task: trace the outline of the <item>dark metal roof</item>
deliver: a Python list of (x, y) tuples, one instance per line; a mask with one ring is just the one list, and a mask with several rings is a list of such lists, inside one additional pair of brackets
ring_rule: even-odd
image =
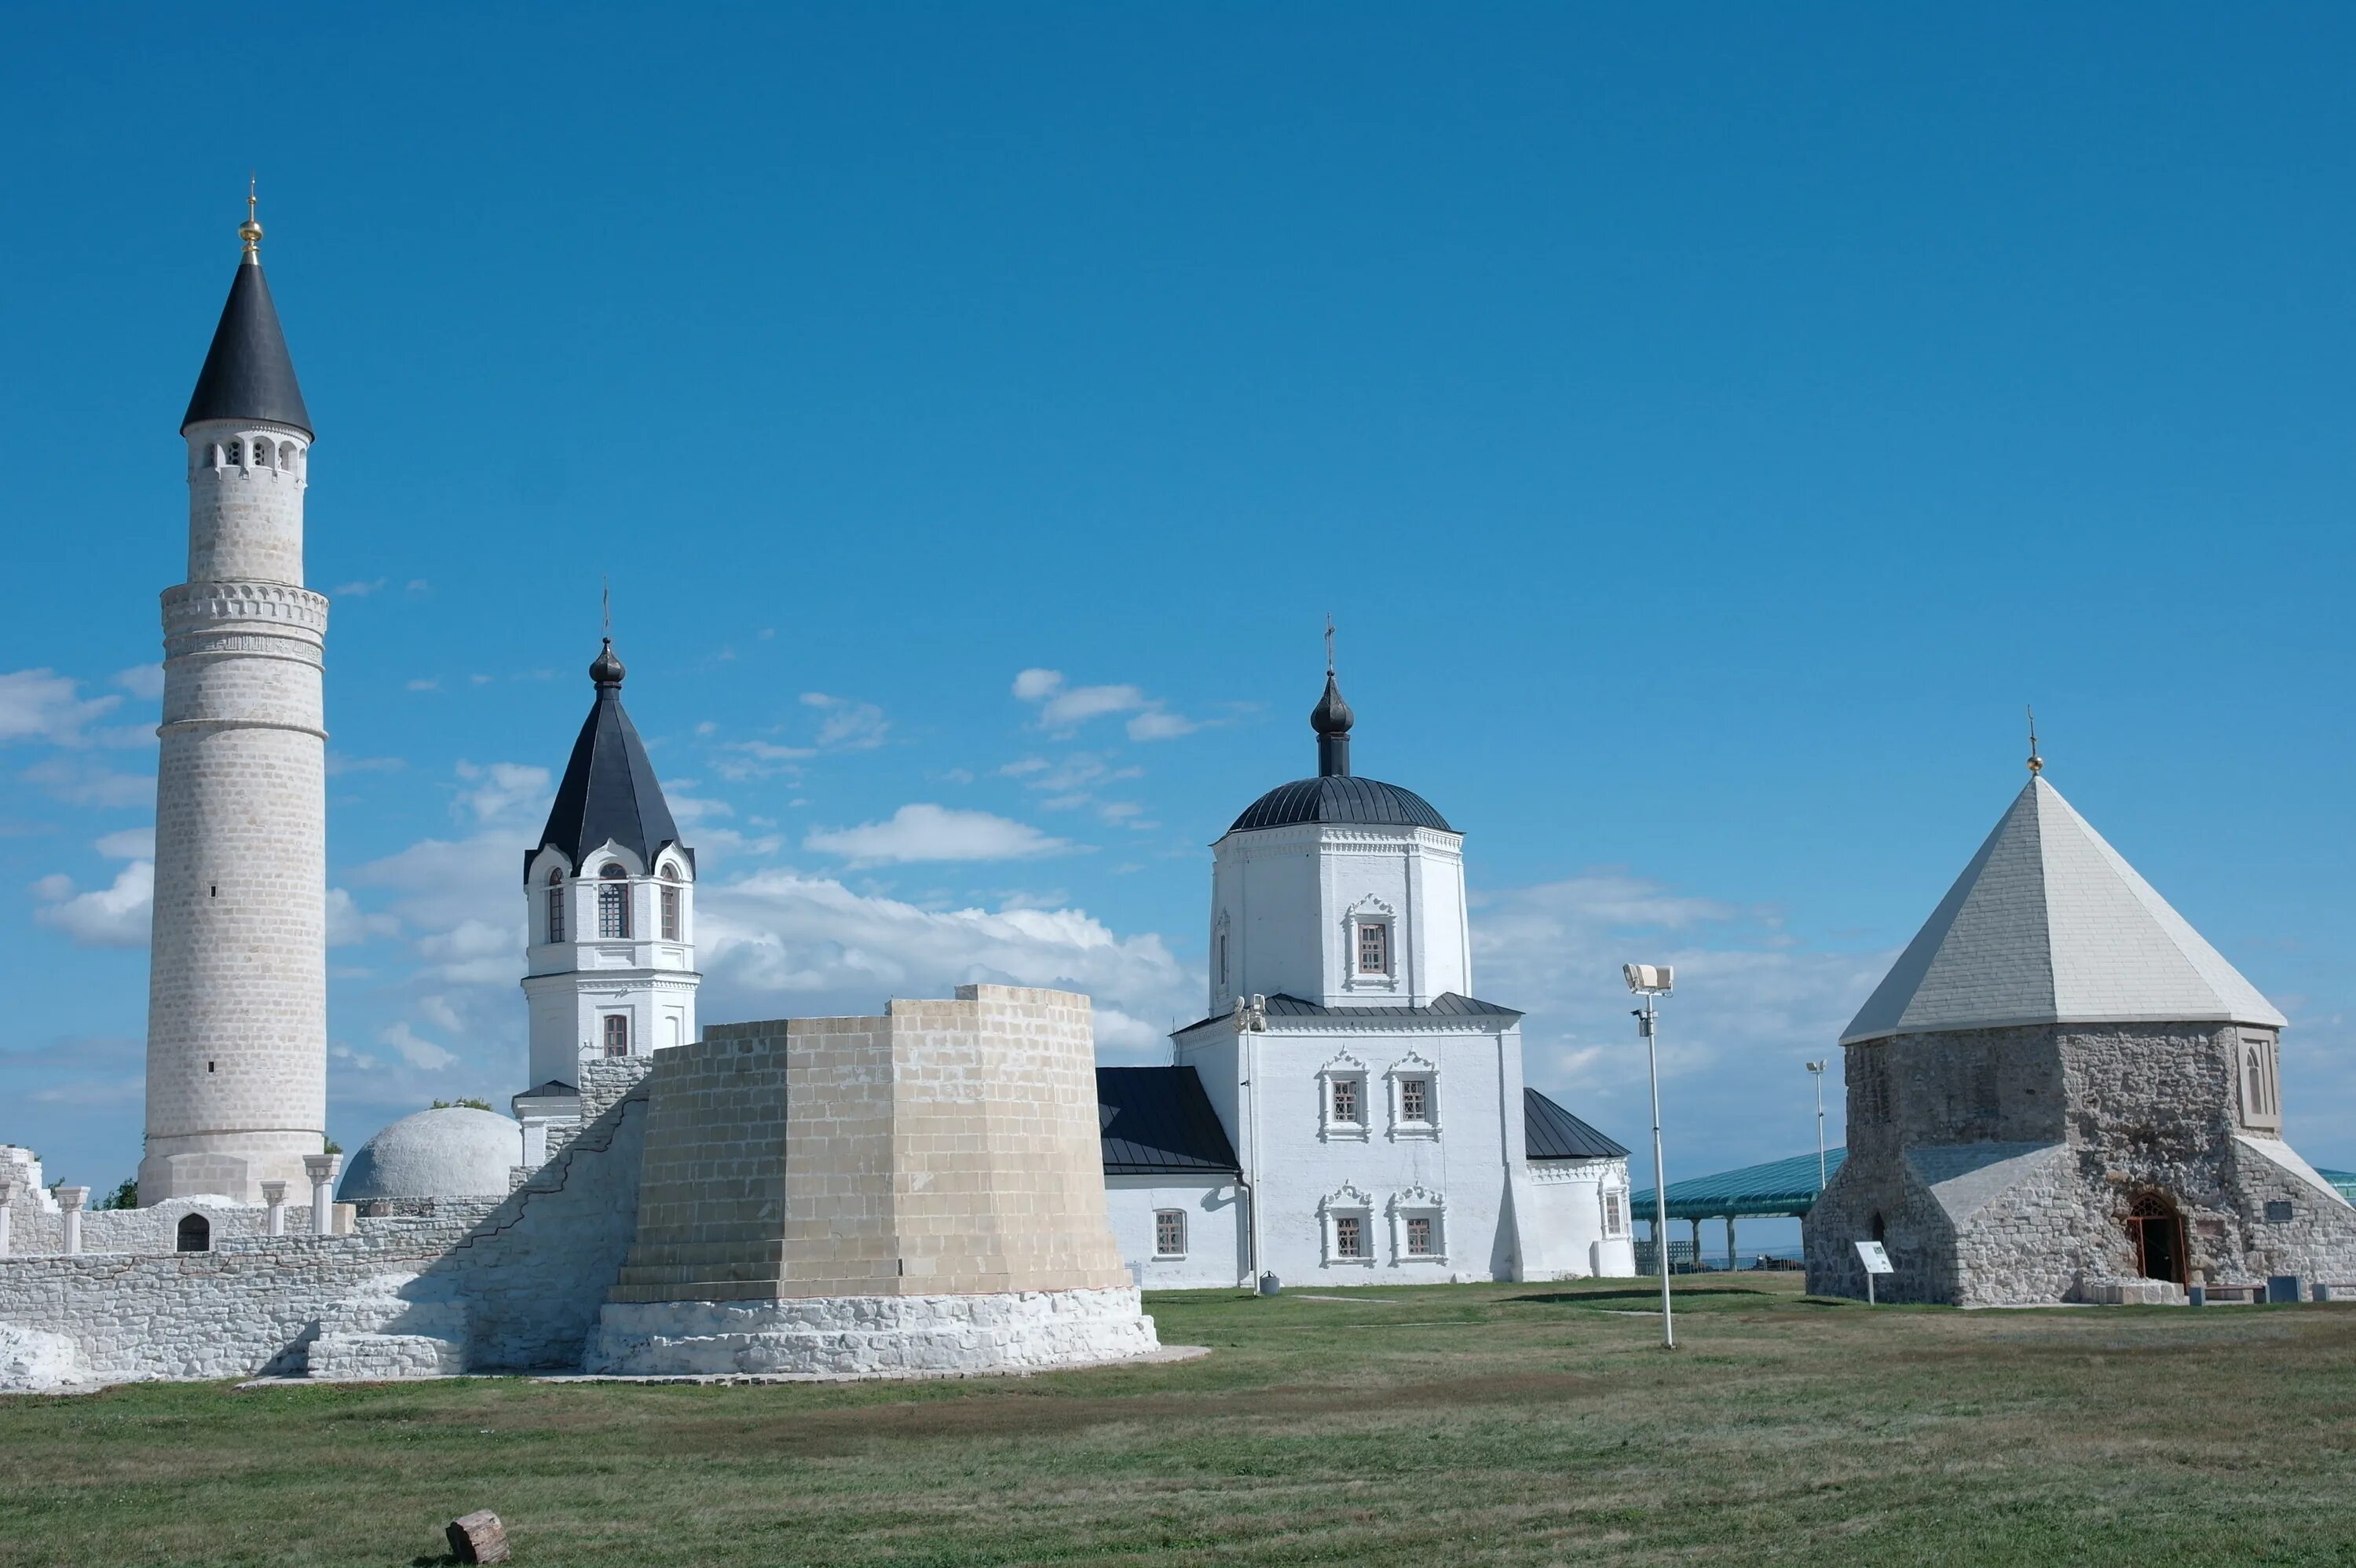
[(573, 1084), (554, 1079), (510, 1097), (513, 1102), (541, 1099), (557, 1099), (577, 1097), (578, 1089)]
[(578, 736), (541, 837), (524, 857), (525, 877), (529, 880), (531, 859), (542, 848), (553, 846), (566, 855), (578, 873), (584, 859), (609, 840), (632, 851), (650, 870), (657, 852), (666, 845), (676, 845), (692, 869), (695, 852), (679, 842), (679, 833), (644, 747), (620, 700), (622, 666), (611, 656), (610, 641), (592, 668), (597, 697)]
[(240, 263), (181, 427), (183, 432), (198, 421), (215, 420), (256, 421), (291, 426), (311, 436), (312, 427), (271, 296), (259, 261)]
[[(1343, 1019), (1427, 1019), (1455, 1017), (1471, 1018), (1518, 1019), (1524, 1016), (1521, 1011), (1453, 993), (1443, 993), (1425, 1006), (1392, 1005), (1330, 1007), (1280, 992), (1265, 998), (1265, 1013), (1269, 1017), (1326, 1018)], [(1184, 1033), (1211, 1025), (1232, 1022), (1232, 1013), (1220, 1013), (1207, 1017), (1173, 1032)]]
[(1103, 1167), (1108, 1175), (1239, 1173), (1239, 1167), (1231, 1144), (1192, 1066), (1097, 1068)]
[(1232, 823), (1230, 832), (1313, 823), (1415, 827), (1455, 832), (1436, 809), (1411, 790), (1379, 781), (1344, 773), (1297, 780), (1278, 786), (1259, 797)]
[(1525, 1087), (1526, 1144), (1527, 1158), (1578, 1160), (1624, 1157), (1630, 1151), (1533, 1088)]

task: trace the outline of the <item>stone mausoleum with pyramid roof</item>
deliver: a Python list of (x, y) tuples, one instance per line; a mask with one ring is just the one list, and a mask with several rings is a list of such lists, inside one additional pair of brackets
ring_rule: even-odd
[(2286, 1018), (2190, 924), (2045, 780), (2034, 757), (2031, 779), (1844, 1033), (1848, 1157), (1805, 1221), (1809, 1289), (1863, 1297), (1868, 1290), (1855, 1243), (1880, 1240), (1896, 1271), (1879, 1284), (1885, 1298), (1973, 1306), (2182, 1299), (2187, 1285), (2356, 1283), (2356, 1210), (2285, 1142), (2277, 1043)]

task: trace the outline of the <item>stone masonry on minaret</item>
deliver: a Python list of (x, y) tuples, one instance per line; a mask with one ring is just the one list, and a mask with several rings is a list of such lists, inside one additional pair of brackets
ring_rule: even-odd
[(313, 432), (257, 254), (262, 232), (249, 204), (242, 256), (183, 423), (190, 506), (187, 581), (162, 594), (166, 677), (157, 790), (156, 851), (147, 1053), (145, 1149), (137, 1178), (142, 1204), (201, 1193), (258, 1202), (265, 1180), (306, 1186), (302, 1157), (320, 1153), (325, 1135), (325, 825), (322, 677), (327, 600), (303, 587), (304, 502)]

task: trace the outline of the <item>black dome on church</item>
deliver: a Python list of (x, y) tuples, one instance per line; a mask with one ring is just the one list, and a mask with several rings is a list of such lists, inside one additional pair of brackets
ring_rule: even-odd
[(1352, 774), (1350, 768), (1350, 735), (1355, 715), (1342, 696), (1329, 658), (1324, 693), (1309, 718), (1318, 741), (1320, 775), (1281, 784), (1260, 796), (1232, 823), (1229, 832), (1308, 824), (1341, 824), (1422, 827), (1454, 833), (1450, 824), (1424, 798), (1403, 787)]
[(1351, 775), (1328, 775), (1289, 782), (1268, 792), (1252, 804), (1231, 825), (1230, 832), (1305, 824), (1344, 824), (1423, 827), (1450, 832), (1455, 831), (1433, 806), (1410, 790), (1376, 780)]

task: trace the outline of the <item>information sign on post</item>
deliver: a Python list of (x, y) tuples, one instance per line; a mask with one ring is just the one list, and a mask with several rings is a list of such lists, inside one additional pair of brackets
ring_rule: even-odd
[(1875, 1276), (1894, 1274), (1894, 1269), (1888, 1256), (1884, 1243), (1877, 1241), (1860, 1241), (1854, 1243), (1857, 1253), (1867, 1273), (1869, 1305), (1877, 1304)]

